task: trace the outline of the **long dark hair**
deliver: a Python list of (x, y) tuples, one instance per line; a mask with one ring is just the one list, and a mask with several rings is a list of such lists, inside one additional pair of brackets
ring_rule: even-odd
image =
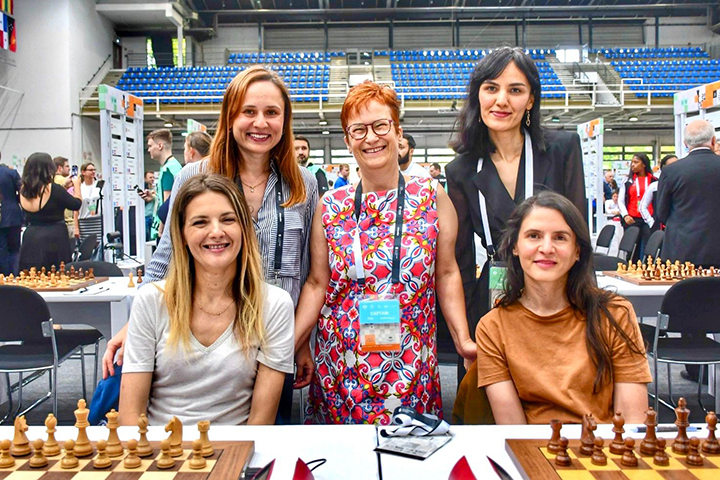
[(660, 168), (661, 170), (666, 166), (668, 161), (673, 158), (677, 159), (678, 158), (677, 156), (673, 154), (670, 154), (663, 157), (660, 162)]
[(631, 352), (642, 355), (643, 349), (635, 343), (619, 325), (609, 310), (611, 306), (625, 308), (619, 304), (620, 297), (612, 292), (601, 289), (597, 286), (593, 265), (593, 250), (586, 224), (577, 208), (566, 198), (552, 191), (542, 191), (519, 205), (510, 216), (499, 247), (500, 258), (507, 262), (508, 267), (504, 294), (500, 298), (500, 306), (508, 306), (520, 300), (525, 285), (524, 274), (519, 258), (513, 254), (523, 222), (529, 213), (536, 208), (547, 208), (559, 212), (575, 235), (577, 245), (579, 249), (579, 259), (571, 268), (569, 272), (565, 292), (572, 307), (583, 314), (586, 320), (586, 345), (592, 361), (597, 370), (592, 393), (597, 393), (613, 376), (612, 351), (604, 332), (602, 317), (606, 317), (611, 327), (628, 345)]
[[(541, 151), (546, 150), (542, 133), (540, 109), (541, 97), (541, 85), (538, 71), (531, 57), (526, 54), (523, 49), (505, 46), (500, 48), (493, 50), (477, 64), (471, 76), (467, 89), (467, 97), (456, 121), (459, 126), (458, 134), (448, 145), (459, 153), (470, 152), (485, 156), (496, 149), (489, 136), (488, 128), (482, 121), (478, 94), (481, 86), (485, 81), (494, 79), (500, 76), (510, 62), (514, 63), (521, 72), (527, 77), (534, 100), (530, 113), (531, 125), (525, 129), (529, 131), (534, 146)], [(525, 127), (522, 120), (521, 128)]]
[(56, 169), (55, 165), (51, 156), (47, 153), (37, 152), (29, 156), (23, 170), (21, 189), (21, 195), (28, 199), (38, 198), (41, 192), (48, 184), (52, 183)]
[[(633, 154), (633, 157), (636, 157), (640, 159), (644, 165), (645, 173), (648, 176), (654, 178), (653, 172), (650, 163), (649, 157), (643, 152)], [(632, 170), (632, 165), (628, 175), (628, 179), (632, 181), (634, 173)]]

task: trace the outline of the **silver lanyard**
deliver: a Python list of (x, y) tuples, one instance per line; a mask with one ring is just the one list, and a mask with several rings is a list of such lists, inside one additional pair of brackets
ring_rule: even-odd
[[(533, 156), (532, 143), (529, 132), (525, 132), (524, 150), (525, 152), (525, 201), (533, 195), (534, 183)], [(488, 255), (492, 262), (495, 254), (489, 223), (485, 195), (478, 189), (479, 202), (483, 227)], [(478, 174), (482, 169), (484, 160), (481, 156), (478, 160), (477, 170)]]

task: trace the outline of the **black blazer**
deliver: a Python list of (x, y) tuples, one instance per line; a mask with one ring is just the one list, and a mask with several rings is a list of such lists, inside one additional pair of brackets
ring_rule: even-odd
[(707, 149), (693, 150), (683, 159), (665, 167), (660, 178), (656, 198), (657, 218), (666, 225), (666, 235), (663, 243), (662, 258), (672, 260), (689, 261), (696, 265), (720, 267), (720, 173), (720, 157)]
[(21, 179), (17, 171), (9, 168), (5, 165), (0, 165), (0, 212), (2, 216), (0, 220), (0, 228), (21, 226), (23, 222), (23, 214), (19, 202), (19, 194), (21, 183)]
[[(479, 235), (486, 246), (480, 213), (478, 191), (482, 191), (486, 199), (490, 229), (494, 247), (499, 247), (502, 231), (515, 207), (524, 200), (525, 154), (521, 156), (515, 199), (511, 198), (501, 181), (492, 161), (486, 159), (481, 172), (477, 172), (478, 155), (465, 153), (458, 156), (446, 166), (448, 191), (458, 215), (458, 235), (456, 245), (456, 256), (463, 280), (468, 318), (471, 328), (478, 322), (480, 316), (487, 311), (485, 295), (477, 290), (482, 288), (475, 279), (475, 259), (474, 234)], [(576, 133), (561, 131), (544, 131), (546, 149), (543, 153), (537, 150), (537, 146), (533, 145), (534, 167), (534, 191), (551, 190), (559, 193), (571, 200), (585, 218), (587, 214), (584, 177), (580, 140)]]

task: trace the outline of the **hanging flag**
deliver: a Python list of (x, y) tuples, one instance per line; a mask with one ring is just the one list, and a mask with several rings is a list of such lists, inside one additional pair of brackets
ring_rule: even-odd
[(15, 18), (10, 17), (6, 16), (7, 22), (7, 31), (6, 36), (9, 40), (9, 50), (15, 53), (17, 49), (16, 42)]
[(4, 13), (0, 13), (0, 48), (5, 49), (9, 49), (9, 36), (7, 33), (7, 17)]
[(14, 15), (14, 4), (13, 0), (0, 0), (0, 9), (6, 13), (10, 15)]

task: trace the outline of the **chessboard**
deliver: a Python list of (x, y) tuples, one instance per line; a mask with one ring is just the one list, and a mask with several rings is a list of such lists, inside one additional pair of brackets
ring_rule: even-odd
[(616, 278), (636, 285), (645, 286), (649, 285), (664, 286), (674, 285), (677, 282), (687, 278), (702, 277), (711, 277), (720, 276), (720, 270), (712, 266), (705, 268), (701, 266), (696, 267), (695, 265), (689, 262), (682, 264), (678, 261), (672, 263), (668, 260), (664, 263), (658, 258), (653, 260), (652, 256), (647, 256), (645, 263), (638, 259), (637, 263), (629, 262), (627, 264), (619, 263), (616, 271), (603, 271), (604, 275), (611, 278)]
[(18, 281), (12, 282), (5, 279), (5, 282), (0, 284), (22, 286), (33, 290), (37, 292), (71, 292), (97, 284), (109, 280), (109, 277), (96, 277), (92, 279), (87, 279), (83, 278), (79, 279), (69, 279), (66, 286), (58, 283), (54, 286), (49, 283), (41, 284), (36, 284)]
[(254, 454), (254, 441), (213, 441), (214, 452), (212, 456), (206, 457), (206, 466), (198, 470), (190, 468), (189, 461), (192, 457), (192, 443), (183, 442), (183, 454), (175, 459), (174, 467), (163, 469), (158, 468), (157, 462), (161, 455), (159, 442), (149, 442), (153, 448), (153, 454), (142, 459), (140, 468), (129, 469), (124, 466), (124, 459), (128, 454), (127, 452), (118, 457), (111, 458), (112, 462), (109, 467), (102, 469), (95, 468), (93, 464), (93, 456), (78, 459), (78, 467), (67, 469), (61, 467), (61, 455), (54, 457), (48, 457), (48, 464), (43, 467), (30, 467), (30, 461), (32, 454), (15, 459), (15, 466), (5, 469), (0, 469), (0, 479), (19, 480), (219, 480), (238, 480)]
[(602, 273), (606, 276), (610, 278), (614, 278), (622, 280), (636, 285), (645, 286), (666, 286), (673, 285), (679, 281), (679, 280), (648, 280), (644, 279), (640, 276), (631, 274), (623, 273), (619, 273), (616, 271), (603, 271)]
[(566, 467), (555, 465), (555, 455), (549, 452), (547, 448), (548, 440), (507, 439), (506, 450), (516, 466), (523, 479), (528, 480), (658, 480), (668, 479), (689, 480), (720, 480), (720, 455), (709, 455), (703, 453), (704, 461), (702, 466), (694, 466), (687, 464), (686, 455), (677, 454), (668, 448), (669, 466), (654, 465), (653, 457), (639, 453), (640, 438), (637, 440), (635, 449), (638, 459), (638, 467), (627, 467), (621, 464), (622, 455), (612, 454), (606, 446), (603, 451), (607, 456), (607, 465), (599, 466), (592, 463), (590, 456), (583, 455), (579, 452), (580, 440), (570, 441), (568, 452), (573, 464)]

